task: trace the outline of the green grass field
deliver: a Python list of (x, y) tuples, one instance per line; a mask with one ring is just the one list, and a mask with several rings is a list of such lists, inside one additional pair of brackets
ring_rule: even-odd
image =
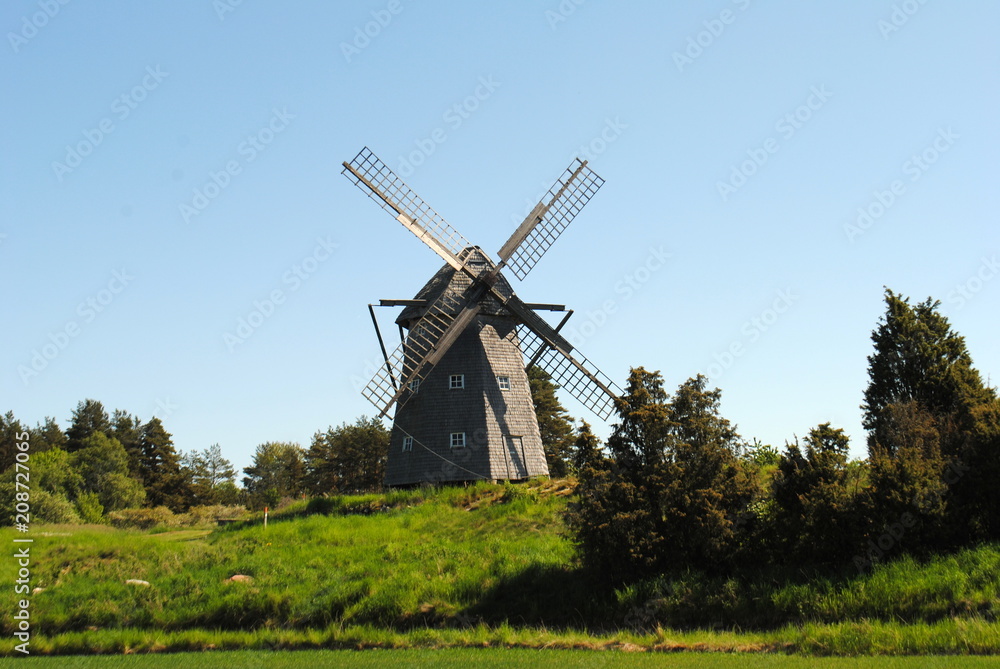
[(38, 667), (42, 669), (202, 669), (237, 666), (243, 669), (394, 669), (417, 669), (425, 667), (467, 669), (472, 666), (482, 669), (521, 667), (528, 669), (616, 669), (620, 667), (634, 669), (668, 667), (672, 669), (863, 669), (876, 667), (880, 669), (933, 669), (949, 667), (996, 667), (996, 659), (976, 657), (807, 658), (783, 655), (756, 655), (601, 652), (558, 650), (543, 651), (518, 649), (453, 649), (447, 650), (346, 651), (307, 651), (295, 652), (249, 651), (144, 656), (32, 658), (17, 660), (0, 660), (0, 667)]
[[(837, 577), (751, 575), (742, 579), (712, 579), (696, 574), (676, 574), (666, 583), (640, 585), (618, 591), (602, 590), (579, 570), (562, 518), (570, 490), (563, 481), (545, 481), (522, 487), (487, 485), (323, 501), (327, 514), (307, 514), (304, 501), (273, 517), (267, 529), (255, 522), (216, 530), (126, 531), (100, 526), (35, 528), (32, 547), (32, 585), (45, 589), (31, 597), (33, 654), (136, 653), (185, 650), (509, 647), (570, 649), (640, 647), (650, 649), (799, 652), (817, 655), (907, 654), (980, 654), (1000, 652), (1000, 549), (988, 546), (922, 562), (904, 558), (864, 575), (849, 572)], [(12, 653), (13, 619), (0, 617), (0, 654)], [(0, 580), (14, 583), (15, 561), (0, 561)], [(17, 595), (5, 587), (0, 603), (13, 612)], [(149, 588), (124, 583), (129, 578), (149, 581)], [(252, 581), (232, 582), (233, 574), (248, 575)], [(15, 538), (10, 529), (0, 532), (0, 541)]]

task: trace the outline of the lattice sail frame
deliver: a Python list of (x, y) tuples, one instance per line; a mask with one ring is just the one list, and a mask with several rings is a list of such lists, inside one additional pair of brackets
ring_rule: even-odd
[(544, 212), (539, 221), (507, 260), (505, 266), (522, 281), (604, 183), (604, 179), (591, 170), (586, 163), (578, 158), (565, 171), (562, 176), (549, 190), (540, 203)]
[(382, 191), (400, 207), (401, 211), (381, 197), (364, 183), (358, 179), (357, 175), (346, 169), (341, 172), (371, 199), (395, 217), (403, 213), (427, 231), (456, 257), (472, 244), (411, 189), (387, 166), (365, 146), (349, 164), (368, 181)]
[[(446, 290), (441, 294), (361, 393), (386, 417), (394, 402), (401, 406), (409, 397), (409, 383), (426, 377), (444, 352), (435, 350), (443, 338), (455, 336), (450, 331), (459, 326), (465, 327), (478, 312), (481, 290), (473, 300), (467, 295), (458, 296)], [(472, 244), (414, 192), (365, 146), (342, 172), (366, 195), (387, 211), (457, 270), (470, 271), (462, 258)], [(576, 159), (533, 210), (500, 251), (500, 267), (509, 267), (520, 280), (526, 276), (603, 184), (604, 180), (589, 168), (586, 161)], [(614, 410), (615, 399), (622, 391), (592, 363), (578, 352), (576, 359), (568, 353), (574, 348), (546, 322), (513, 295), (506, 299), (496, 294), (491, 282), (490, 291), (523, 320), (519, 327), (520, 339), (527, 347), (524, 351), (561, 386), (597, 415), (606, 420)]]
[(575, 357), (553, 348), (527, 327), (519, 326), (518, 332), (525, 360), (529, 361), (538, 356), (535, 364), (551, 376), (554, 383), (566, 390), (582, 404), (603, 420), (607, 420), (615, 412), (615, 399), (609, 395), (608, 391), (620, 397), (623, 391), (608, 377), (584, 356), (578, 352)]
[(378, 409), (382, 415), (389, 416), (389, 410), (395, 401), (400, 407), (410, 396), (408, 385), (414, 380), (422, 381), (434, 367), (423, 363), (458, 317), (468, 306), (468, 299), (463, 295), (458, 295), (446, 289), (427, 309), (423, 316), (409, 331), (405, 340), (394, 351), (387, 361), (362, 390), (362, 395)]

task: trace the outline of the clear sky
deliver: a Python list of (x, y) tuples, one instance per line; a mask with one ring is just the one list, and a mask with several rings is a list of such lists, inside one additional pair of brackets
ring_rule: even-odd
[[(465, 236), (493, 254), (553, 179), (581, 152), (607, 183), (528, 278), (514, 287), (525, 301), (564, 303), (577, 311), (566, 331), (587, 357), (622, 386), (631, 365), (661, 370), (669, 390), (701, 371), (723, 391), (722, 410), (744, 437), (778, 445), (827, 420), (851, 434), (855, 457), (865, 453), (859, 415), (872, 330), (883, 311), (883, 285), (919, 301), (932, 295), (967, 342), (977, 368), (995, 384), (1000, 374), (1000, 233), (997, 226), (1000, 95), (1000, 4), (985, 1), (706, 2), (348, 2), (7, 0), (0, 7), (2, 87), (0, 165), (0, 285), (2, 289), (0, 408), (32, 424), (51, 414), (64, 426), (84, 397), (149, 418), (158, 414), (182, 451), (216, 444), (241, 469), (264, 440), (309, 442), (313, 432), (375, 412), (357, 390), (381, 357), (365, 305), (381, 298), (411, 298), (442, 262), (340, 175), (341, 163), (368, 145)], [(596, 419), (565, 397), (573, 416)], [(390, 336), (395, 311), (378, 314)]]

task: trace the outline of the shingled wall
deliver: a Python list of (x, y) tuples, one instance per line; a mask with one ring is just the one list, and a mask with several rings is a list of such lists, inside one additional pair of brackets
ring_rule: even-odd
[[(397, 408), (388, 455), (386, 485), (397, 486), (480, 480), (518, 480), (548, 473), (514, 319), (502, 316), (480, 315), (465, 331), (421, 384), (418, 391)], [(466, 433), (466, 448), (452, 449), (449, 435), (454, 432)], [(458, 390), (449, 388), (452, 374), (465, 374), (465, 388)], [(510, 390), (500, 390), (497, 376), (510, 377)], [(404, 436), (413, 436), (414, 442), (412, 451), (402, 451)]]

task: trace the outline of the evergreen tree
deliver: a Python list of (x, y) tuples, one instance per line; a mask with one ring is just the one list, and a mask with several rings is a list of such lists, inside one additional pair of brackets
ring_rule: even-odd
[(834, 429), (828, 422), (810, 430), (803, 450), (798, 441), (786, 446), (786, 452), (780, 457), (773, 485), (773, 512), (771, 516), (773, 559), (782, 562), (839, 563), (851, 559), (861, 542), (861, 530), (857, 523), (858, 512), (856, 499), (851, 489), (848, 462), (849, 439), (842, 429)]
[(666, 485), (665, 457), (670, 431), (668, 395), (663, 389), (661, 374), (648, 372), (640, 367), (631, 371), (625, 392), (616, 404), (620, 419), (607, 443), (610, 459), (595, 461), (580, 473), (578, 487), (579, 504), (572, 519), (584, 564), (615, 583), (653, 573), (663, 568), (665, 530), (660, 505), (660, 497)]
[(43, 422), (29, 430), (30, 435), (29, 438), (31, 453), (35, 454), (44, 452), (54, 448), (66, 449), (67, 442), (67, 438), (64, 432), (52, 417), (46, 417)]
[(756, 492), (755, 483), (739, 456), (743, 448), (743, 442), (730, 422), (719, 414), (721, 390), (707, 390), (705, 376), (700, 375), (682, 384), (674, 395), (668, 416), (670, 427), (667, 456), (669, 465), (663, 478), (665, 486), (660, 507), (665, 527), (664, 562), (667, 566), (685, 565), (725, 571), (740, 559), (747, 529), (744, 525)]
[(582, 421), (577, 433), (573, 448), (573, 467), (575, 471), (581, 472), (586, 468), (602, 468), (605, 464), (605, 457), (601, 449), (600, 441), (593, 433), (591, 427), (586, 421)]
[(111, 433), (111, 424), (108, 415), (101, 402), (90, 399), (79, 402), (73, 413), (70, 427), (66, 431), (67, 442), (66, 450), (71, 453), (81, 448), (84, 440), (93, 434), (97, 432), (107, 435)]
[(955, 506), (967, 513), (968, 531), (971, 539), (978, 541), (1000, 541), (1000, 451), (1000, 401), (995, 400), (977, 407), (973, 412), (973, 428), (969, 445), (961, 461), (953, 463), (946, 469), (944, 477), (954, 492)]
[(611, 459), (594, 458), (585, 464), (579, 476), (578, 503), (571, 517), (583, 563), (617, 581), (652, 575), (667, 569), (693, 567), (725, 570), (739, 557), (744, 530), (741, 524), (754, 497), (754, 484), (738, 457), (742, 442), (732, 425), (718, 413), (721, 390), (707, 391), (705, 377), (699, 376), (682, 384), (672, 399), (663, 389), (661, 375), (638, 368), (631, 371), (627, 388), (617, 405), (620, 419), (607, 443)]
[(972, 428), (972, 409), (995, 400), (995, 393), (984, 385), (979, 372), (974, 369), (963, 338), (952, 330), (947, 319), (938, 312), (940, 302), (929, 299), (913, 307), (907, 299), (885, 289), (886, 312), (871, 335), (875, 350), (868, 358), (869, 384), (864, 393), (863, 412), (863, 425), (869, 432), (869, 449), (877, 442), (890, 456), (894, 447), (888, 434), (886, 407), (915, 401), (939, 423), (947, 422), (948, 434), (942, 434), (942, 454), (949, 459), (959, 457), (963, 442), (961, 432)]
[(560, 387), (553, 382), (549, 374), (537, 366), (533, 366), (527, 371), (532, 399), (550, 476), (555, 477), (564, 477), (569, 474), (574, 441), (573, 420), (559, 401), (555, 392)]
[[(908, 300), (886, 289), (886, 312), (871, 335), (875, 349), (868, 359), (870, 380), (862, 406), (873, 476), (873, 532), (880, 532), (886, 507), (878, 505), (887, 500), (911, 498), (907, 512), (888, 503), (898, 514), (913, 511), (914, 498), (940, 499), (940, 504), (919, 512), (920, 525), (907, 534), (909, 549), (918, 550), (918, 542), (930, 542), (929, 546), (960, 545), (997, 536), (998, 524), (992, 511), (1000, 507), (995, 481), (982, 473), (1000, 474), (1000, 454), (994, 436), (1000, 413), (996, 392), (984, 384), (978, 371), (974, 369), (963, 338), (952, 330), (946, 318), (938, 312), (939, 302), (929, 299), (912, 307)], [(894, 492), (888, 486), (900, 486)]]
[[(881, 426), (887, 446), (883, 447), (880, 441), (872, 445), (869, 459), (870, 473), (866, 512), (871, 524), (868, 530), (869, 548), (868, 560), (874, 561), (891, 552), (898, 554), (903, 551), (921, 553), (944, 547), (951, 543), (948, 519), (948, 487), (945, 479), (946, 463), (941, 453), (940, 434), (934, 416), (917, 401), (912, 400), (886, 406)], [(898, 525), (906, 531), (892, 531)]]
[(141, 427), (139, 473), (146, 492), (147, 504), (152, 507), (163, 505), (176, 512), (184, 511), (190, 506), (191, 496), (188, 478), (181, 469), (179, 457), (174, 448), (171, 436), (164, 428), (159, 418), (155, 416)]
[(118, 440), (124, 447), (128, 456), (129, 468), (131, 475), (137, 478), (143, 478), (141, 473), (143, 457), (142, 424), (139, 418), (117, 408), (113, 413), (109, 435)]
[(12, 412), (8, 411), (5, 415), (0, 415), (0, 471), (5, 471), (14, 465), (16, 455), (19, 451), (18, 444), (27, 440), (28, 430), (17, 420)]
[(184, 471), (191, 484), (192, 499), (194, 504), (204, 505), (219, 504), (222, 493), (222, 486), (227, 483), (234, 487), (235, 471), (230, 461), (223, 457), (219, 444), (214, 444), (200, 452), (193, 452), (189, 454), (181, 454), (180, 460)]

